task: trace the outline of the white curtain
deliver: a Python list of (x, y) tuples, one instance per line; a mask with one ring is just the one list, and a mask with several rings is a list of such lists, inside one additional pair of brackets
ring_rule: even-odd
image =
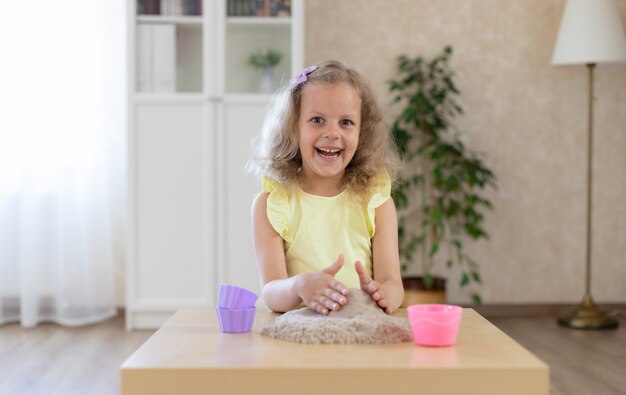
[(0, 16), (0, 324), (17, 321), (27, 328), (46, 320), (66, 325), (83, 325), (106, 319), (116, 314), (116, 263), (121, 235), (124, 202), (125, 58), (125, 0), (29, 0), (25, 1), (3, 1)]

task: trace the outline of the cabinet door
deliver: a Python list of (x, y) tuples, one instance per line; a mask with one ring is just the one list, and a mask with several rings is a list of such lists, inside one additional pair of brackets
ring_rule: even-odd
[(269, 94), (279, 85), (287, 81), (300, 64), (302, 42), (301, 37), (301, 1), (265, 0), (251, 2), (227, 0), (223, 42), (224, 48), (224, 90), (226, 94)]
[(213, 273), (212, 213), (213, 157), (209, 151), (211, 146), (207, 124), (211, 114), (207, 114), (208, 109), (201, 103), (148, 103), (137, 103), (135, 115), (134, 144), (134, 175), (131, 179), (134, 199), (131, 203), (133, 212), (134, 245), (130, 263), (128, 297), (131, 311), (136, 313), (130, 326), (137, 327), (159, 325), (163, 319), (180, 307), (195, 306), (207, 306), (212, 304), (214, 278)]
[[(225, 89), (228, 94), (253, 93), (263, 93), (267, 94), (289, 79), (292, 67), (291, 56), (291, 20), (287, 18), (234, 18), (228, 18), (226, 29), (225, 79), (226, 85)], [(269, 49), (282, 55), (281, 63), (269, 70), (275, 81), (269, 92), (262, 90), (260, 81), (265, 70), (252, 68), (249, 64), (250, 56), (254, 54), (266, 54)]]
[(250, 156), (250, 148), (253, 139), (261, 128), (267, 105), (267, 100), (258, 99), (244, 100), (227, 100), (224, 107), (223, 143), (224, 147), (224, 160), (225, 164), (224, 173), (225, 187), (222, 195), (224, 222), (224, 230), (220, 244), (224, 246), (222, 256), (220, 260), (220, 281), (235, 284), (260, 293), (260, 283), (252, 245), (250, 208), (255, 196), (260, 190), (260, 181), (247, 174), (244, 167)]

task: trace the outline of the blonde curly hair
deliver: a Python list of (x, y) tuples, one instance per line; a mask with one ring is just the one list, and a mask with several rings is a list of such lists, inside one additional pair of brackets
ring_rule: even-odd
[(346, 168), (343, 180), (343, 187), (351, 189), (359, 194), (363, 194), (370, 188), (373, 177), (385, 169), (394, 181), (399, 164), (398, 157), (389, 127), (385, 124), (382, 112), (368, 83), (360, 74), (338, 61), (330, 60), (317, 64), (318, 69), (307, 75), (307, 80), (299, 84), (288, 84), (275, 94), (269, 106), (260, 136), (253, 142), (252, 157), (247, 166), (249, 172), (258, 176), (264, 176), (289, 185), (298, 184), (302, 160), (299, 149), (298, 138), (298, 124), (302, 91), (308, 84), (332, 84), (347, 83), (355, 89), (361, 100), (361, 125), (358, 145), (354, 156)]

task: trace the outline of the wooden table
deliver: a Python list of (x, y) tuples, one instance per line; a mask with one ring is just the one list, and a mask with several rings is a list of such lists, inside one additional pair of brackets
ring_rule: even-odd
[[(520, 395), (549, 394), (549, 367), (473, 310), (464, 309), (457, 344), (451, 347), (431, 348), (418, 346), (411, 342), (385, 345), (308, 345), (277, 340), (260, 335), (261, 328), (273, 322), (277, 315), (259, 307), (252, 332), (240, 334), (228, 334), (220, 332), (215, 313), (213, 309), (187, 309), (178, 311), (144, 344), (124, 362), (121, 368), (122, 395), (207, 394), (213, 393), (228, 394), (378, 394), (382, 395), (407, 393), (432, 395), (443, 394), (483, 395), (496, 394)], [(399, 311), (396, 315), (405, 316), (405, 311)]]

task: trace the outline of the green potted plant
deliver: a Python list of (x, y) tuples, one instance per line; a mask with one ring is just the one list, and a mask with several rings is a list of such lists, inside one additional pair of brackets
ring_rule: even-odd
[[(453, 48), (446, 46), (442, 53), (430, 60), (419, 57), (412, 59), (404, 55), (397, 58), (397, 77), (389, 82), (389, 88), (393, 95), (393, 103), (402, 105), (401, 111), (393, 123), (393, 131), (398, 151), (406, 163), (398, 184), (394, 189), (393, 196), (398, 208), (399, 225), (398, 232), (401, 261), (406, 293), (409, 298), (415, 286), (435, 291), (445, 283), (445, 279), (433, 275), (433, 267), (444, 262), (448, 268), (458, 264), (461, 269), (460, 287), (469, 287), (473, 302), (480, 305), (481, 297), (476, 287), (482, 283), (478, 264), (464, 251), (465, 242), (487, 239), (488, 235), (483, 227), (484, 209), (492, 209), (492, 203), (484, 194), (486, 187), (495, 188), (495, 175), (481, 160), (477, 154), (466, 147), (453, 127), (452, 120), (463, 111), (456, 99), (459, 93), (453, 80), (454, 75), (449, 63)], [(421, 277), (406, 277), (407, 266), (418, 262), (421, 264)], [(405, 298), (405, 305), (416, 301)]]
[(260, 93), (272, 93), (276, 88), (276, 83), (273, 70), (282, 60), (283, 54), (280, 52), (273, 49), (269, 49), (264, 52), (259, 50), (249, 56), (248, 63), (250, 66), (263, 72), (260, 80), (259, 87)]

